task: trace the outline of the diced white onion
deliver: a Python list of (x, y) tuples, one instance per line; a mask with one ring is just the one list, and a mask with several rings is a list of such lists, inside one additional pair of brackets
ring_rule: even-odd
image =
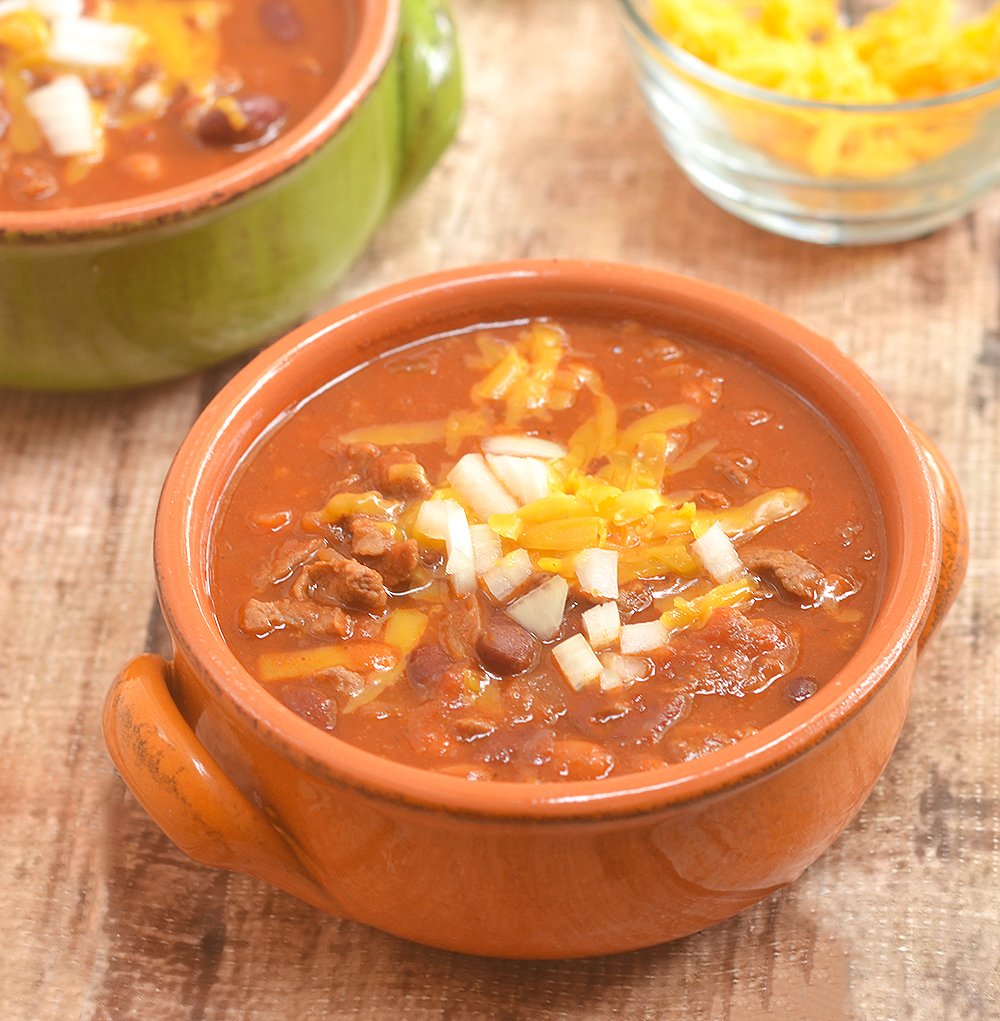
[(458, 552), (471, 564), (473, 560), (473, 546), (470, 527), (465, 511), (455, 500), (427, 500), (421, 506), (413, 526), (415, 535), (428, 539), (444, 541), (448, 555), (446, 570), (449, 574), (453, 573), (452, 557)]
[(475, 593), (477, 586), (476, 574), (473, 559), (460, 550), (455, 550), (448, 557), (446, 571), (451, 581), (454, 592), (459, 595), (465, 595)]
[(470, 526), (466, 515), (462, 507), (453, 501), (442, 501), (446, 506), (447, 517), (444, 537), (446, 548), (450, 558), (454, 553), (460, 553), (471, 563), (473, 559), (473, 547)]
[(669, 633), (665, 626), (658, 620), (648, 622), (621, 626), (620, 643), (621, 652), (626, 655), (638, 654), (660, 648), (667, 644)]
[(598, 680), (604, 667), (585, 638), (580, 634), (576, 634), (553, 647), (552, 654), (557, 665), (569, 685), (578, 691)]
[(162, 84), (153, 78), (134, 90), (129, 97), (129, 102), (132, 107), (143, 112), (153, 112), (159, 109), (166, 99)]
[(449, 553), (457, 551), (463, 553), (471, 561), (473, 557), (473, 547), (470, 526), (464, 509), (454, 501), (441, 501), (446, 504), (447, 516), (446, 529), (444, 539)]
[(590, 596), (603, 599), (617, 599), (619, 594), (618, 579), (618, 555), (616, 551), (597, 548), (589, 548), (580, 552), (574, 560), (574, 569), (581, 589)]
[(629, 685), (645, 678), (651, 673), (652, 665), (648, 659), (631, 656), (625, 656), (610, 652), (602, 652), (599, 657), (603, 666), (600, 678), (600, 688), (605, 691)]
[(448, 481), (452, 484), (480, 518), (484, 521), (494, 514), (511, 514), (517, 510), (518, 505), (492, 472), (481, 454), (465, 454), (448, 473)]
[(719, 583), (728, 582), (744, 571), (744, 566), (731, 540), (717, 521), (699, 538), (692, 542), (691, 547), (713, 579)]
[(487, 454), (486, 460), (490, 468), (507, 490), (523, 505), (548, 496), (550, 492), (547, 465), (537, 458)]
[(518, 548), (507, 554), (492, 567), (486, 571), (482, 578), (484, 585), (496, 602), (502, 603), (522, 584), (532, 575), (533, 568), (529, 555), (524, 549)]
[(564, 457), (567, 452), (565, 448), (556, 443), (536, 437), (509, 435), (500, 435), (483, 438), (482, 443), (482, 449), (487, 453), (499, 455), (508, 455), (520, 457), (536, 457), (545, 460), (552, 460)]
[(53, 154), (60, 157), (82, 155), (94, 152), (97, 147), (97, 133), (89, 94), (81, 78), (77, 75), (67, 74), (58, 77), (48, 84), (34, 90), (26, 95), (24, 102), (45, 138)]
[(32, 6), (27, 0), (0, 0), (0, 18)]
[(117, 68), (127, 66), (131, 61), (136, 50), (140, 32), (131, 26), (92, 18), (75, 18), (59, 18), (54, 21), (48, 49), (48, 58), (55, 63), (84, 68)]
[(444, 540), (448, 533), (449, 505), (461, 508), (455, 501), (445, 500), (427, 500), (420, 506), (414, 525), (414, 531), (418, 534), (431, 539)]
[(590, 645), (594, 648), (602, 648), (609, 645), (619, 637), (621, 626), (620, 614), (617, 602), (611, 601), (590, 608), (582, 614), (582, 624)]
[(51, 21), (62, 18), (80, 18), (84, 10), (84, 0), (30, 0), (30, 6)]
[(483, 575), (499, 561), (502, 555), (502, 549), (499, 536), (486, 524), (476, 524), (471, 526), (471, 531), (474, 566), (477, 575)]
[(48, 20), (65, 17), (76, 18), (82, 16), (84, 5), (83, 0), (0, 0), (0, 18), (22, 10), (31, 9), (36, 11)]
[(446, 504), (447, 518), (445, 540), (447, 555), (445, 570), (450, 577), (454, 591), (458, 594), (467, 594), (476, 591), (476, 578), (472, 539), (469, 523), (464, 510), (455, 501), (440, 501)]
[(554, 575), (541, 585), (529, 592), (506, 608), (506, 612), (518, 623), (541, 640), (551, 639), (560, 629), (569, 588), (567, 582), (560, 576)]

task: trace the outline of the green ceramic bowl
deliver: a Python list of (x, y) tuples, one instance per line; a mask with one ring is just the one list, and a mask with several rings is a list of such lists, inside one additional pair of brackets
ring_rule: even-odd
[(460, 72), (452, 22), (442, 0), (336, 0), (355, 7), (356, 44), (342, 76), (321, 105), (293, 131), (225, 171), (135, 200), (66, 210), (0, 213), (0, 385), (72, 390), (148, 383), (188, 373), (279, 337), (317, 307), (393, 206), (421, 180), (453, 137), (461, 107)]

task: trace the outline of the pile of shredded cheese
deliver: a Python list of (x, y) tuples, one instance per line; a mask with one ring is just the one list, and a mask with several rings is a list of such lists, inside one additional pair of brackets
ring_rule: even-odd
[[(881, 105), (950, 95), (1000, 77), (1000, 4), (976, 20), (958, 21), (954, 0), (900, 0), (872, 13), (854, 27), (844, 24), (834, 0), (652, 0), (653, 24), (666, 39), (724, 73), (758, 87), (800, 99), (833, 104)], [(742, 116), (741, 134), (784, 160), (824, 177), (880, 178), (901, 172), (945, 153), (968, 138), (984, 108), (996, 102), (986, 97), (943, 112), (858, 112), (783, 110), (766, 115), (751, 102), (732, 98), (734, 121)]]

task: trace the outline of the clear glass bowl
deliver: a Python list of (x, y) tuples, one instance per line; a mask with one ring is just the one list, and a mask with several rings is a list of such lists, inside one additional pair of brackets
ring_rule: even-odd
[[(653, 119), (670, 153), (691, 182), (722, 208), (751, 223), (784, 236), (830, 245), (860, 245), (898, 241), (927, 234), (966, 213), (981, 195), (1000, 181), (1000, 78), (942, 97), (879, 105), (825, 103), (788, 97), (732, 78), (664, 39), (651, 24), (651, 0), (619, 0), (638, 79)], [(962, 15), (973, 16), (993, 5), (989, 3), (962, 3)], [(846, 7), (887, 6), (858, 3)]]

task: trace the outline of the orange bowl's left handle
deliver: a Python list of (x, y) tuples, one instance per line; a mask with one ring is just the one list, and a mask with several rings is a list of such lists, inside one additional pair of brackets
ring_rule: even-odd
[(104, 737), (112, 759), (131, 792), (164, 832), (186, 854), (205, 865), (252, 874), (324, 910), (339, 913), (324, 890), (314, 883), (289, 845), (261, 810), (249, 801), (209, 754), (180, 712), (169, 690), (170, 664), (160, 656), (146, 654), (132, 661), (117, 678), (106, 700), (103, 719)]
[(969, 560), (970, 535), (966, 508), (956, 475), (938, 447), (922, 430), (911, 422), (909, 427), (920, 447), (934, 483), (940, 514), (942, 533), (942, 545), (940, 574), (936, 593), (919, 638), (921, 650), (935, 633), (954, 602), (965, 576)]

